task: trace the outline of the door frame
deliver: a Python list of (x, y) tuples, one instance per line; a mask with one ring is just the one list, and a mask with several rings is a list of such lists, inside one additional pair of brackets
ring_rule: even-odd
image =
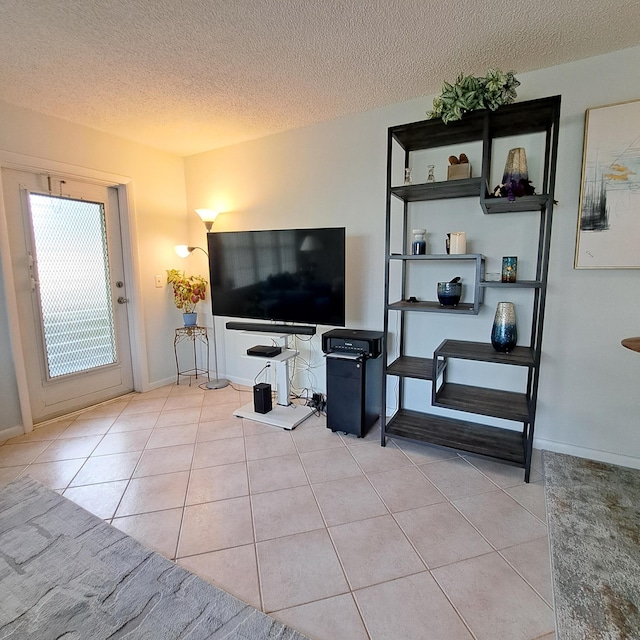
[[(149, 380), (142, 304), (140, 268), (137, 250), (137, 231), (132, 178), (60, 162), (0, 150), (0, 169), (12, 169), (29, 172), (54, 173), (60, 177), (96, 183), (116, 188), (120, 213), (121, 237), (126, 283), (131, 302), (127, 305), (134, 391), (145, 391), (149, 390)], [(7, 310), (8, 324), (23, 429), (25, 433), (33, 431), (33, 422), (23, 349), (24, 340), (22, 334), (13, 275), (12, 259), (2, 185), (0, 180), (0, 251)]]

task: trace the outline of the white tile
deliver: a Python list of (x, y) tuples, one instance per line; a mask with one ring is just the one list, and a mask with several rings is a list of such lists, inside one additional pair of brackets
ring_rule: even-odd
[(58, 460), (67, 460), (88, 457), (97, 447), (104, 437), (100, 435), (76, 437), (65, 439), (59, 439), (51, 443), (49, 447), (38, 456), (36, 462), (48, 462)]
[(495, 490), (497, 486), (461, 457), (420, 465), (420, 469), (447, 498), (451, 500), (460, 497), (474, 495)]
[(185, 507), (183, 523), (178, 550), (178, 558), (253, 543), (254, 539), (250, 505), (248, 496), (189, 506)]
[(413, 466), (405, 467), (381, 473), (369, 473), (367, 476), (390, 510), (394, 512), (415, 508), (445, 501), (446, 499), (424, 475)]
[(300, 457), (311, 482), (316, 483), (339, 479), (362, 476), (362, 472), (347, 447), (339, 449), (323, 449), (323, 450), (301, 453)]
[(155, 449), (167, 447), (173, 447), (181, 445), (192, 444), (196, 443), (196, 436), (198, 428), (198, 424), (186, 424), (154, 429), (146, 445), (146, 449)]
[(240, 437), (238, 438), (230, 438), (212, 441), (200, 442), (196, 442), (193, 464), (193, 468), (198, 468), (242, 462), (246, 461), (244, 438)]
[(122, 453), (103, 456), (94, 456), (87, 458), (79, 472), (72, 480), (71, 486), (77, 486), (115, 481), (129, 479), (133, 473), (141, 454), (135, 451), (128, 453)]
[(297, 455), (292, 455), (249, 461), (247, 464), (248, 468), (251, 493), (259, 493), (298, 486), (302, 486), (308, 484), (307, 476)]
[(118, 433), (141, 430), (152, 429), (156, 424), (161, 412), (152, 412), (150, 413), (144, 413), (120, 416), (116, 418), (108, 432), (110, 433)]
[(296, 453), (292, 438), (289, 432), (285, 430), (274, 430), (273, 432), (250, 436), (245, 436), (245, 443), (247, 460), (253, 460), (272, 457), (291, 455)]
[(187, 504), (190, 505), (249, 495), (247, 466), (245, 462), (228, 465), (221, 465), (192, 470), (187, 495)]
[(180, 558), (178, 563), (199, 576), (254, 607), (258, 609), (262, 609), (261, 602), (255, 548), (253, 543), (212, 552)]
[(391, 516), (382, 516), (328, 528), (352, 589), (360, 588), (426, 570), (425, 566)]
[(112, 525), (136, 539), (143, 544), (169, 559), (175, 558), (178, 539), (182, 518), (182, 508), (160, 511), (112, 519)]
[(278, 611), (270, 614), (283, 623), (315, 640), (335, 640), (339, 639), (352, 640), (365, 640), (369, 638), (351, 594), (346, 594), (328, 598), (291, 608)]
[(447, 502), (402, 512), (395, 515), (397, 521), (429, 568), (433, 568), (492, 551), (492, 547), (483, 538), (456, 509)]
[(453, 501), (454, 506), (470, 521), (495, 548), (499, 549), (547, 536), (547, 527), (527, 511), (508, 495), (501, 490), (480, 495), (463, 498)]
[(365, 473), (380, 472), (407, 466), (412, 465), (411, 461), (407, 457), (394, 443), (390, 442), (384, 448), (377, 442), (372, 442), (349, 448), (352, 454)]
[(507, 493), (525, 508), (539, 518), (542, 522), (546, 523), (546, 510), (544, 482), (535, 482), (525, 483), (505, 489)]
[(185, 500), (189, 475), (187, 471), (175, 473), (131, 479), (116, 513), (118, 517), (169, 509), (183, 507)]
[(324, 528), (324, 523), (310, 487), (307, 485), (253, 495), (251, 499), (256, 541), (261, 541), (317, 529)]
[(195, 448), (193, 444), (185, 444), (187, 445), (171, 446), (160, 448), (149, 448), (144, 451), (140, 457), (136, 468), (133, 477), (140, 477), (186, 471), (190, 470)]
[(551, 608), (535, 592), (507, 563), (500, 555), (495, 552), (436, 569), (432, 573), (444, 591), (474, 632), (478, 640), (530, 640), (551, 632), (555, 627)]
[(104, 519), (108, 519), (112, 518), (122, 497), (127, 486), (127, 480), (110, 482), (69, 488), (64, 491), (63, 495), (88, 511), (100, 518)]
[(387, 514), (387, 509), (370, 483), (364, 476), (330, 481), (313, 485), (313, 490), (327, 524), (331, 526)]
[(326, 530), (322, 529), (256, 543), (264, 610), (268, 612), (291, 607), (348, 592), (348, 587), (337, 557)]
[(354, 595), (369, 633), (371, 640), (474, 640), (455, 610), (427, 571), (355, 591)]
[(37, 442), (33, 442), (13, 444), (5, 444), (0, 447), (0, 467), (12, 467), (26, 465), (32, 462), (48, 448), (53, 443), (49, 441), (41, 441)]
[(22, 475), (27, 475), (53, 490), (66, 488), (80, 469), (85, 460), (82, 459), (75, 459), (38, 463), (33, 463), (27, 467)]
[(548, 537), (544, 537), (501, 550), (500, 553), (511, 565), (536, 591), (551, 607), (552, 603), (551, 568)]

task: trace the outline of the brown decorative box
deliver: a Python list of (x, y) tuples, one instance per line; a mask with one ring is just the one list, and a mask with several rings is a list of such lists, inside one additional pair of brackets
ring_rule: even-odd
[(447, 180), (451, 180), (464, 179), (471, 178), (471, 167), (470, 163), (459, 164), (449, 165), (447, 168)]

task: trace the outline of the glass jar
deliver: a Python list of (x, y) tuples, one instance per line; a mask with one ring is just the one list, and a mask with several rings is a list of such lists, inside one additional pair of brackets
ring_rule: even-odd
[(412, 232), (413, 236), (412, 249), (412, 255), (426, 255), (426, 242), (425, 237), (426, 233), (426, 229), (413, 229)]

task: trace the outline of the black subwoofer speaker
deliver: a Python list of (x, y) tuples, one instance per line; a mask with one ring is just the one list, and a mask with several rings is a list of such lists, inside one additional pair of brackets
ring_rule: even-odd
[(364, 437), (369, 429), (376, 421), (381, 414), (382, 357), (373, 358), (359, 357), (334, 352), (327, 355), (326, 362), (327, 384), (327, 427), (334, 431), (340, 431), (360, 437)]
[(253, 386), (254, 403), (254, 411), (257, 413), (266, 414), (272, 410), (271, 385), (266, 383), (260, 383)]

